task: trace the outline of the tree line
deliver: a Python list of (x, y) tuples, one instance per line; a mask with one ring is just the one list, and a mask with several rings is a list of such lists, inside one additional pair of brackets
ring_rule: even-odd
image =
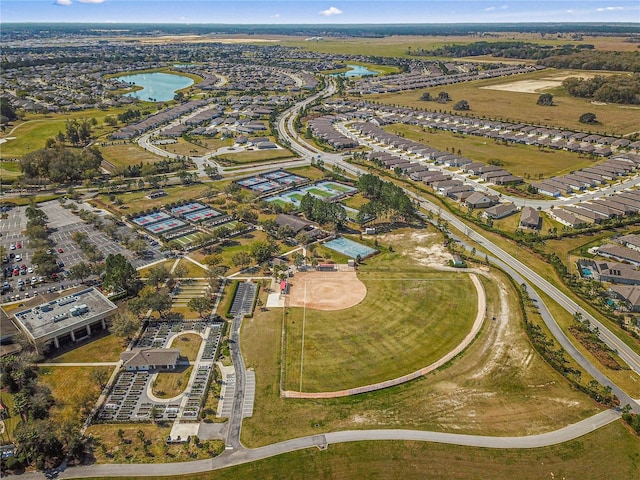
[(640, 104), (640, 74), (634, 74), (632, 75), (617, 75), (605, 76), (597, 75), (592, 78), (586, 79), (575, 77), (570, 77), (564, 80), (562, 84), (565, 89), (571, 96), (585, 98), (591, 98), (597, 101), (610, 103), (625, 104)]
[(432, 56), (453, 57), (458, 58), (463, 57), (489, 55), (496, 57), (523, 59), (542, 59), (558, 55), (568, 55), (577, 51), (588, 50), (593, 50), (595, 46), (588, 44), (573, 45), (571, 44), (556, 46), (517, 41), (495, 42), (480, 41), (467, 44), (450, 44), (434, 49), (409, 49), (406, 54), (417, 56)]
[(79, 150), (67, 148), (57, 142), (49, 147), (26, 154), (20, 160), (20, 168), (27, 178), (40, 179), (46, 178), (55, 183), (66, 183), (95, 178), (100, 175), (99, 169), (103, 158), (101, 152), (95, 147), (90, 147)]
[(405, 193), (402, 188), (390, 182), (382, 180), (377, 176), (372, 174), (364, 174), (359, 177), (357, 184), (357, 188), (370, 201), (360, 207), (357, 217), (357, 222), (362, 223), (367, 219), (372, 217), (376, 217), (380, 218), (385, 217), (392, 221), (402, 220), (408, 221), (415, 217), (416, 212), (415, 207), (411, 199)]
[(565, 55), (560, 55), (549, 57), (539, 61), (538, 63), (545, 66), (554, 68), (571, 69), (596, 70), (607, 70), (633, 72), (640, 72), (640, 52), (636, 51), (625, 52), (609, 51), (580, 51)]

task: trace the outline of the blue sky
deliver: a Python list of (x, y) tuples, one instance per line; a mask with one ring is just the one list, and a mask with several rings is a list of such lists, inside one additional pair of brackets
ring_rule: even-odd
[(116, 22), (157, 23), (293, 24), (422, 23), (483, 23), (534, 22), (640, 22), (640, 0), (608, 0), (554, 1), (516, 0), (500, 1), (478, 0), (332, 0), (325, 1), (309, 0), (282, 1), (263, 0), (0, 0), (0, 22), (83, 22), (112, 23)]

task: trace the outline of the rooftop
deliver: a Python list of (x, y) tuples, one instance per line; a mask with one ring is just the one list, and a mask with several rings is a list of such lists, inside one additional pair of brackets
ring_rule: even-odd
[(77, 291), (48, 302), (42, 303), (33, 307), (16, 313), (15, 318), (31, 335), (35, 339), (54, 337), (55, 332), (67, 330), (76, 326), (85, 325), (115, 312), (118, 308), (100, 292), (95, 287), (83, 290)]

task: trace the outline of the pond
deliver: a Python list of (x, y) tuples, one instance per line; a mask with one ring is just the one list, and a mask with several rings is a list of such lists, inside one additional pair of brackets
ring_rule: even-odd
[(355, 77), (369, 75), (376, 75), (380, 72), (370, 70), (366, 67), (359, 65), (346, 65), (350, 70), (346, 72), (333, 74), (333, 76)]
[(176, 92), (181, 89), (191, 86), (194, 82), (191, 78), (183, 76), (157, 72), (155, 73), (149, 73), (129, 75), (117, 77), (117, 80), (137, 85), (143, 87), (143, 89), (128, 93), (124, 95), (140, 99), (140, 100), (158, 102), (172, 100)]

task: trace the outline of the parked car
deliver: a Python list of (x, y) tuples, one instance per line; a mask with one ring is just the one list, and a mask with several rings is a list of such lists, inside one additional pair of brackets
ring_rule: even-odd
[(16, 248), (19, 249), (23, 248), (22, 247), (22, 245), (20, 242), (16, 244)]
[(22, 261), (22, 256), (19, 254), (15, 256), (15, 260), (18, 262)]
[(63, 253), (63, 249), (61, 248), (59, 248), (57, 249), (58, 253)]
[(11, 243), (9, 248), (11, 249), (9, 250), (15, 250), (16, 248), (15, 244), (13, 243)]

